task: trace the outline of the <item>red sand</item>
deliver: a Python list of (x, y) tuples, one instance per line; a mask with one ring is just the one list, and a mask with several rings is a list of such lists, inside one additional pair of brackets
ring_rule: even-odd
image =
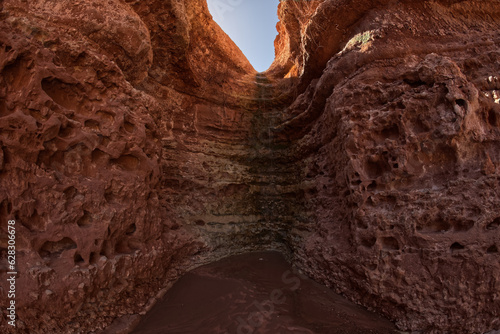
[(172, 334), (203, 333), (234, 334), (295, 333), (299, 334), (324, 333), (332, 334), (339, 333), (374, 333), (396, 333), (396, 328), (391, 322), (352, 303), (323, 286), (294, 271), (279, 252), (260, 252), (235, 256), (198, 268), (186, 274), (168, 291), (164, 297), (143, 319), (132, 334)]

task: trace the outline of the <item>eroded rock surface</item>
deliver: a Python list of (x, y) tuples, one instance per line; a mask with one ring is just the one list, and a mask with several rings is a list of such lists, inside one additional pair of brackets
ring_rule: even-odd
[[(367, 6), (357, 6), (344, 22), (354, 22), (346, 35), (346, 24), (333, 20), (320, 20), (328, 31), (334, 31), (337, 24), (347, 37), (336, 45), (320, 39), (321, 44), (335, 53), (328, 61), (318, 79), (312, 81), (305, 92), (286, 110), (291, 117), (280, 129), (296, 136), (291, 153), (301, 160), (307, 197), (310, 226), (302, 244), (296, 250), (297, 259), (310, 275), (366, 305), (382, 311), (396, 321), (401, 329), (440, 333), (481, 333), (499, 327), (499, 266), (498, 241), (499, 174), (498, 68), (498, 2), (455, 1), (451, 2), (403, 2), (385, 5), (382, 1), (357, 1)], [(312, 17), (336, 17), (339, 10), (350, 1), (324, 1)], [(315, 53), (313, 47), (306, 58), (305, 73), (324, 63), (323, 52)], [(311, 40), (315, 35), (316, 28), (311, 26)]]
[[(137, 4), (137, 8), (123, 2), (4, 1), (1, 23), (0, 157), (0, 214), (2, 220), (15, 219), (17, 235), (17, 329), (13, 330), (2, 321), (2, 332), (31, 333), (85, 333), (103, 328), (120, 316), (142, 312), (151, 297), (195, 263), (190, 256), (207, 247), (194, 231), (187, 231), (182, 205), (172, 192), (179, 191), (184, 197), (197, 195), (180, 185), (168, 186), (171, 179), (183, 179), (180, 170), (190, 157), (187, 149), (179, 150), (174, 145), (183, 146), (184, 138), (201, 144), (192, 131), (195, 126), (194, 110), (201, 109), (203, 99), (189, 96), (206, 90), (207, 95), (218, 89), (217, 82), (205, 83), (208, 70), (215, 77), (230, 79), (232, 72), (240, 74), (253, 71), (250, 65), (227, 37), (215, 34), (220, 30), (210, 19), (206, 8), (199, 3), (184, 4), (164, 2)], [(200, 67), (204, 51), (220, 61), (209, 69)], [(2, 262), (2, 310), (7, 303), (6, 268)], [(6, 257), (7, 239), (1, 238), (2, 260)], [(208, 127), (214, 116), (207, 122), (200, 111), (201, 123)], [(169, 160), (176, 161), (175, 170), (169, 170)], [(178, 26), (174, 34), (167, 25)], [(218, 106), (220, 101), (205, 104)], [(165, 35), (173, 39), (168, 44)], [(233, 56), (231, 63), (224, 59)]]
[[(5, 232), (7, 219), (17, 220), (17, 330), (2, 325), (2, 331), (21, 333), (87, 333), (129, 321), (149, 308), (155, 297), (190, 268), (244, 251), (279, 249), (308, 275), (357, 302), (390, 316), (402, 330), (460, 333), (480, 333), (500, 328), (499, 199), (500, 124), (499, 41), (500, 4), (496, 1), (392, 1), (376, 0), (281, 1), (275, 62), (267, 73), (257, 74), (231, 40), (213, 22), (204, 1), (35, 1), (4, 0), (0, 5), (0, 227)], [(0, 267), (0, 307), (6, 309), (6, 266)], [(0, 251), (4, 260), (8, 240), (1, 238)]]

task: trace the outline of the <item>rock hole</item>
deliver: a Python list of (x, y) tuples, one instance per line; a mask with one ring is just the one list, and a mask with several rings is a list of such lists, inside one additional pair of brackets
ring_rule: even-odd
[(403, 81), (407, 84), (412, 88), (416, 88), (422, 86), (427, 84), (425, 82), (420, 80), (404, 79)]
[(134, 223), (130, 225), (127, 229), (125, 233), (127, 234), (125, 235), (130, 235), (134, 234), (134, 233), (136, 230), (136, 224)]
[(113, 203), (118, 202), (118, 198), (117, 197), (113, 192), (111, 189), (107, 189), (105, 192), (104, 196), (106, 201), (109, 203)]
[(103, 111), (98, 111), (97, 113), (96, 111), (96, 116), (97, 116), (107, 123), (110, 124), (114, 122), (115, 118), (115, 114), (111, 113), (113, 112)]
[(454, 243), (450, 246), (450, 250), (452, 253), (464, 250), (465, 248), (466, 247), (461, 244), (457, 242), (456, 242)]
[(399, 250), (399, 244), (397, 240), (393, 237), (383, 237), (381, 243), (382, 241), (382, 245), (383, 249), (392, 251)]
[(371, 248), (376, 244), (377, 240), (375, 237), (372, 237), (368, 238), (362, 239), (361, 243), (364, 247)]
[(206, 225), (205, 221), (201, 220), (196, 220), (195, 223), (197, 226), (204, 226)]
[(373, 191), (377, 189), (377, 182), (375, 181), (373, 181), (368, 185), (367, 190), (369, 191)]
[(389, 127), (382, 130), (381, 135), (383, 138), (386, 138), (394, 140), (398, 139), (400, 135), (399, 127), (397, 125), (393, 125)]
[(365, 170), (367, 174), (371, 179), (375, 179), (379, 177), (385, 173), (391, 170), (390, 166), (388, 164), (383, 158), (379, 157), (371, 157), (365, 164)]
[(435, 220), (426, 225), (421, 225), (417, 226), (417, 230), (420, 232), (425, 233), (436, 233), (449, 231), (451, 228), (451, 224), (447, 221), (442, 218), (439, 218)]
[(44, 91), (54, 102), (63, 107), (69, 110), (76, 110), (78, 103), (79, 96), (83, 94), (77, 94), (73, 85), (65, 83), (59, 79), (51, 77), (43, 79), (41, 83), (42, 87)]
[(126, 121), (124, 123), (124, 128), (127, 132), (132, 133), (134, 131), (135, 127), (135, 125), (130, 122)]
[(98, 121), (92, 120), (87, 120), (84, 122), (84, 126), (88, 128), (93, 130), (98, 131), (100, 130), (100, 123)]
[(350, 183), (355, 186), (359, 186), (362, 182), (362, 181), (358, 179), (359, 180), (354, 180)]
[(392, 195), (388, 195), (387, 197), (386, 195), (386, 202), (391, 204), (393, 205), (397, 204), (398, 199), (397, 197)]
[(106, 136), (102, 136), (101, 139), (101, 145), (105, 147), (108, 147), (111, 141), (111, 139), (110, 138)]
[(360, 229), (368, 229), (368, 225), (364, 220), (360, 219), (361, 220), (357, 220), (357, 227)]
[(77, 192), (76, 188), (74, 186), (70, 186), (64, 190), (64, 192), (66, 199), (73, 199)]
[(85, 228), (90, 227), (92, 224), (92, 219), (91, 215), (88, 211), (84, 210), (84, 213), (82, 217), (77, 221), (77, 225), (80, 227)]
[(109, 159), (109, 155), (101, 150), (100, 149), (96, 149), (92, 152), (91, 157), (92, 162), (97, 164), (101, 163), (106, 165)]
[(125, 170), (129, 171), (133, 171), (137, 169), (139, 165), (139, 161), (140, 162), (138, 158), (132, 155), (123, 155), (116, 159), (111, 159), (111, 163), (115, 164)]
[(498, 217), (495, 219), (485, 227), (487, 228), (485, 229), (490, 230), (495, 230), (499, 228), (500, 224), (500, 217)]
[(58, 257), (65, 251), (78, 248), (76, 244), (70, 237), (66, 237), (56, 242), (48, 241), (43, 244), (39, 251), (40, 256), (44, 258), (54, 258)]
[(82, 257), (79, 253), (75, 253), (74, 258), (74, 263), (75, 265), (79, 265), (84, 263), (84, 259)]
[(498, 253), (498, 249), (496, 245), (494, 245), (490, 246), (487, 250), (488, 255), (489, 254), (493, 254)]
[(74, 128), (71, 126), (64, 126), (66, 127), (61, 127), (59, 131), (58, 136), (61, 138), (68, 138), (73, 136), (74, 132)]
[(463, 99), (457, 99), (455, 102), (457, 105), (463, 108), (466, 108), (467, 104), (467, 102)]
[(496, 113), (495, 110), (491, 109), (488, 113), (488, 123), (492, 126), (498, 126), (498, 118)]

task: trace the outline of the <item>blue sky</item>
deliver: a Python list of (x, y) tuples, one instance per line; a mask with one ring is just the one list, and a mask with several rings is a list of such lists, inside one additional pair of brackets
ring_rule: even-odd
[(239, 47), (253, 66), (259, 72), (263, 72), (269, 67), (274, 59), (274, 40), (277, 34), (276, 27), (276, 23), (278, 22), (277, 11), (279, 0), (207, 0), (209, 9), (214, 19)]

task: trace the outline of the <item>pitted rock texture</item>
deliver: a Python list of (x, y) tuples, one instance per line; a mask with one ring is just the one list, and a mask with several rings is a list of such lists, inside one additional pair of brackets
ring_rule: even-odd
[[(211, 73), (217, 78), (219, 71), (244, 73), (253, 71), (246, 60), (226, 36), (218, 37), (214, 31), (221, 30), (213, 23), (200, 21), (199, 16), (209, 22), (207, 9), (192, 3), (189, 11), (178, 3), (158, 3), (153, 21), (139, 7), (136, 11), (124, 2), (4, 1), (0, 37), (0, 158), (0, 215), (2, 220), (15, 219), (17, 236), (17, 329), (8, 327), (2, 312), (2, 332), (29, 333), (86, 333), (104, 328), (119, 316), (142, 312), (149, 300), (196, 262), (189, 257), (207, 246), (192, 232), (187, 231), (181, 213), (180, 202), (169, 208), (171, 192), (168, 188), (168, 155), (176, 159), (179, 151), (172, 147), (168, 154), (163, 147), (174, 127), (180, 128), (173, 138), (190, 134), (188, 127), (193, 125), (193, 119), (185, 119), (181, 107), (195, 104), (195, 98), (175, 92), (175, 88), (157, 83), (162, 79), (184, 79), (195, 89), (211, 90), (199, 83), (204, 74), (191, 69), (204, 59), (193, 59), (203, 52), (220, 55), (222, 60), (232, 54), (232, 63), (212, 64)], [(8, 303), (5, 261), (1, 267), (2, 309)], [(157, 45), (166, 41), (155, 29), (167, 32), (175, 41), (169, 45), (176, 50), (163, 50)], [(206, 32), (215, 42), (211, 50), (198, 50), (211, 40), (202, 36), (207, 27), (215, 30)], [(179, 28), (179, 35), (174, 35), (156, 16)], [(1, 237), (2, 260), (7, 256), (7, 239)], [(177, 87), (187, 87), (181, 80)], [(190, 38), (203, 42), (189, 43)], [(185, 46), (179, 41), (187, 39)]]
[[(146, 310), (171, 284), (190, 268), (239, 252), (278, 249), (310, 276), (355, 301), (387, 315), (402, 329), (432, 333), (480, 333), (500, 328), (499, 203), (500, 124), (499, 41), (500, 5), (498, 1), (393, 1), (375, 0), (281, 1), (275, 62), (267, 73), (257, 74), (240, 51), (212, 20), (204, 1), (100, 1), (4, 0), (0, 4), (0, 227), (5, 233), (7, 219), (17, 220), (17, 325), (15, 332), (2, 321), (2, 333), (91, 333), (107, 327), (111, 333)], [(0, 307), (6, 309), (6, 266), (0, 267)], [(6, 257), (7, 239), (0, 239), (2, 259)]]
[[(301, 169), (306, 173), (303, 185), (311, 187), (306, 192), (311, 224), (303, 246), (296, 250), (297, 260), (310, 275), (367, 306), (380, 310), (393, 319), (401, 329), (422, 331), (426, 333), (482, 333), (499, 327), (500, 304), (498, 207), (500, 199), (499, 171), (498, 72), (498, 36), (499, 2), (480, 3), (472, 1), (438, 2), (402, 2), (381, 7), (381, 3), (365, 1), (365, 13), (354, 24), (348, 37), (331, 49), (337, 51), (330, 59), (319, 78), (312, 81), (305, 92), (286, 111), (292, 117), (279, 129), (296, 135), (291, 154), (302, 160)], [(324, 1), (315, 15), (338, 10), (342, 2)]]
[[(159, 278), (165, 277), (170, 269), (161, 263), (177, 262), (176, 252), (191, 253), (195, 247), (192, 239), (177, 232), (162, 234), (172, 228), (161, 219), (167, 214), (159, 199), (161, 148), (155, 138), (156, 126), (148, 110), (158, 109), (157, 102), (131, 86), (116, 63), (91, 47), (89, 40), (69, 36), (58, 35), (49, 28), (42, 29), (24, 19), (10, 16), (2, 21), (1, 45), (1, 64), (2, 98), (0, 126), (3, 160), (0, 182), (1, 218), (16, 219), (18, 277), (16, 295), (18, 319), (16, 333), (67, 332), (85, 332), (105, 324), (128, 309), (138, 312), (151, 295), (165, 283)], [(2, 238), (2, 260), (6, 256), (7, 240)], [(7, 291), (2, 283), (2, 304), (7, 301)], [(3, 318), (2, 332), (10, 331)], [(6, 279), (6, 267), (2, 267), (2, 282)]]

